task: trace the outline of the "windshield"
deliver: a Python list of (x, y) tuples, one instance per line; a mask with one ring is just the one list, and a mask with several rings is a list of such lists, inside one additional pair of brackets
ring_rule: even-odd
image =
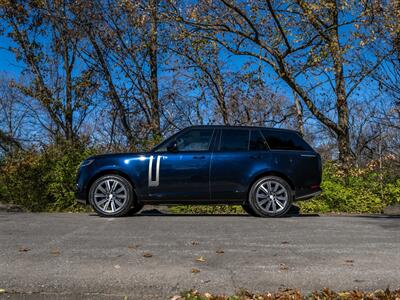
[(154, 147), (151, 151), (152, 152), (160, 152), (167, 151), (167, 149), (166, 149), (170, 142), (174, 140), (178, 134), (182, 132), (183, 131), (180, 131), (172, 135)]

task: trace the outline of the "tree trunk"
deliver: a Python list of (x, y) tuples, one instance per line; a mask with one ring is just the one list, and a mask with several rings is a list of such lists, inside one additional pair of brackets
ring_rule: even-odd
[(150, 0), (151, 22), (149, 52), (150, 71), (151, 81), (150, 102), (151, 100), (151, 129), (153, 136), (153, 140), (157, 140), (161, 137), (160, 122), (160, 105), (159, 100), (158, 77), (158, 40), (157, 36), (158, 24), (158, 0)]
[(65, 119), (65, 135), (66, 141), (73, 143), (74, 141), (73, 119), (72, 96), (72, 67), (70, 66), (69, 59), (68, 47), (63, 40), (64, 46), (64, 50), (63, 48), (64, 53), (63, 57), (64, 61), (64, 69), (66, 78), (65, 87), (65, 113), (64, 111)]
[(302, 136), (304, 136), (304, 128), (303, 113), (303, 109), (301, 103), (297, 94), (295, 92), (294, 94), (295, 106), (297, 121), (297, 127)]
[(338, 119), (338, 131), (336, 132), (337, 136), (339, 155), (339, 160), (345, 170), (351, 165), (352, 161), (349, 131), (349, 114), (345, 80), (344, 73), (344, 63), (343, 52), (344, 52), (340, 43), (339, 26), (339, 10), (336, 1), (332, 1), (333, 5), (332, 12), (332, 18), (335, 25), (329, 40), (329, 47), (333, 63), (333, 69), (335, 77), (336, 108)]
[(136, 141), (129, 123), (125, 108), (119, 97), (113, 81), (111, 73), (108, 67), (102, 51), (96, 40), (94, 35), (90, 28), (89, 28), (87, 32), (90, 41), (93, 47), (104, 76), (107, 83), (111, 100), (116, 109), (124, 132), (127, 139), (128, 143), (132, 150), (135, 150)]

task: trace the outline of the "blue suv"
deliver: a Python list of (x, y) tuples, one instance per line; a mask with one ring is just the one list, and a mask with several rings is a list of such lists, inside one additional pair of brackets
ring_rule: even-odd
[(293, 201), (307, 199), (317, 195), (321, 192), (320, 186), (322, 169), (320, 156), (301, 138), (300, 134), (293, 130), (255, 127), (204, 126), (193, 126), (185, 129), (170, 137), (149, 152), (99, 155), (91, 157), (82, 162), (77, 176), (76, 197), (79, 202), (90, 204), (100, 216), (117, 217), (137, 212), (146, 204), (239, 204), (251, 215), (263, 217), (277, 217), (287, 213)]

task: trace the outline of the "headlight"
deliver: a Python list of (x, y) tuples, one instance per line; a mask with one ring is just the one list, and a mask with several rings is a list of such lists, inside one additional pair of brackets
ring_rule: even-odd
[(94, 159), (89, 159), (84, 161), (83, 161), (80, 166), (80, 167), (84, 167), (89, 165), (93, 163), (94, 161)]

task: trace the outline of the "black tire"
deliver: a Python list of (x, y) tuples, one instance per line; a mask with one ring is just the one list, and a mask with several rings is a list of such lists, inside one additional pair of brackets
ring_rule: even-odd
[[(129, 181), (123, 177), (118, 175), (106, 175), (99, 178), (91, 185), (89, 193), (89, 201), (94, 210), (98, 213), (97, 214), (103, 217), (119, 217), (127, 215), (133, 206), (135, 197), (133, 188)], [(104, 185), (106, 181), (113, 182), (117, 182), (120, 187), (119, 189), (123, 187), (124, 196), (126, 197), (124, 201), (120, 207), (114, 212), (108, 212), (100, 207), (102, 206), (98, 204), (99, 202), (95, 200), (95, 191), (101, 186), (104, 191)], [(102, 197), (100, 202), (107, 198), (107, 197), (103, 198)], [(109, 202), (111, 200), (105, 200)]]
[[(279, 217), (285, 215), (289, 210), (292, 204), (293, 198), (293, 192), (289, 184), (283, 179), (279, 177), (275, 176), (267, 176), (259, 179), (253, 184), (250, 190), (249, 195), (248, 204), (251, 210), (253, 210), (256, 215), (262, 217)], [(265, 203), (265, 207), (257, 200), (256, 195), (257, 191), (259, 193), (264, 185), (268, 185), (269, 182), (271, 186), (271, 190), (272, 191), (268, 190), (268, 194), (262, 190), (262, 193), (266, 193), (260, 201)], [(279, 209), (276, 208), (279, 201)], [(285, 201), (276, 199), (282, 199), (286, 199)], [(273, 210), (274, 206), (276, 210)], [(275, 191), (274, 189), (279, 189)], [(272, 212), (271, 210), (271, 205), (272, 207)], [(269, 197), (273, 197), (272, 199)]]
[(129, 209), (128, 215), (134, 215), (138, 213), (140, 211), (141, 211), (144, 206), (144, 204), (140, 203), (134, 203), (133, 207), (131, 207), (130, 211)]
[(250, 204), (245, 203), (247, 204), (243, 204), (242, 207), (245, 212), (252, 216), (258, 216), (252, 209), (249, 205)]

